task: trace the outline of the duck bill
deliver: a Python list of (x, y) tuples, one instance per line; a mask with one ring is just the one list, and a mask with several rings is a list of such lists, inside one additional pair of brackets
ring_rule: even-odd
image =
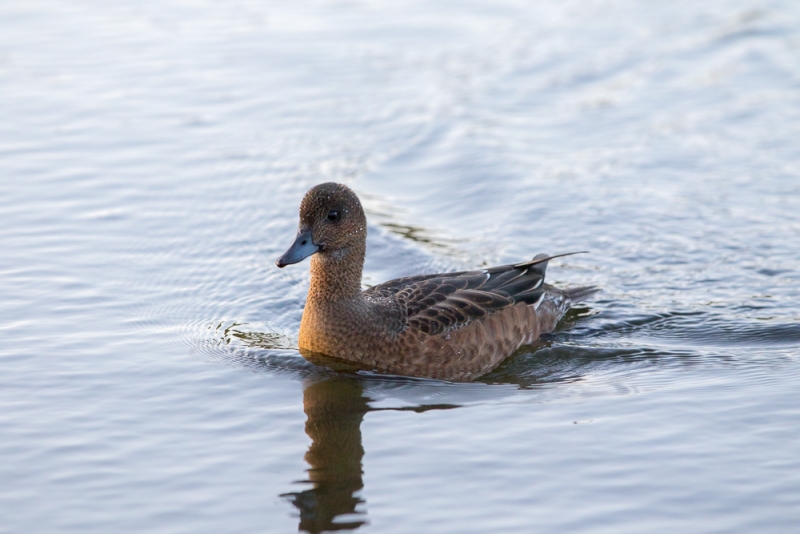
[(297, 263), (319, 251), (320, 247), (312, 242), (311, 230), (300, 230), (294, 242), (288, 250), (275, 262), (280, 269), (288, 265)]

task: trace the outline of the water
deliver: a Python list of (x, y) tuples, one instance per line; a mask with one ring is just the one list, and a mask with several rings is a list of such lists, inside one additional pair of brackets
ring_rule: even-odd
[[(0, 416), (0, 532), (280, 532), (357, 529), (361, 532), (789, 532), (800, 523), (800, 150), (800, 7), (791, 2), (734, 0), (705, 3), (561, 2), (289, 3), (119, 0), (115, 2), (4, 2), (0, 7)], [(408, 274), (517, 262), (540, 252), (593, 251), (551, 263), (549, 280), (562, 286), (599, 285), (604, 292), (568, 317), (558, 332), (473, 385), (339, 373), (310, 365), (293, 350), (308, 281), (307, 264), (277, 270), (272, 263), (293, 240), (298, 202), (310, 185), (331, 180), (347, 182), (362, 197), (370, 223), (365, 285)]]

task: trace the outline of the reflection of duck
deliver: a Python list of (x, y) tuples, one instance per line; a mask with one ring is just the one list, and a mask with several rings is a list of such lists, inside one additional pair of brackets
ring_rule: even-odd
[(550, 257), (541, 255), (528, 262), (466, 272), (412, 276), (384, 283), (361, 292), (361, 280), (366, 248), (366, 218), (357, 196), (345, 185), (327, 183), (311, 188), (301, 203), (299, 232), (293, 245), (276, 263), (279, 267), (298, 262), (311, 255), (311, 283), (299, 333), (299, 348), (349, 361), (361, 366), (387, 373), (461, 381), (472, 380), (494, 369), (520, 347), (534, 342), (543, 333), (551, 332), (572, 303), (586, 298), (596, 291), (593, 287), (563, 291), (544, 284), (545, 270)]
[[(356, 380), (342, 379), (328, 379), (307, 384), (304, 390), (304, 408), (307, 418), (305, 430), (312, 442), (305, 457), (309, 465), (308, 480), (314, 487), (303, 491), (282, 495), (298, 508), (300, 515), (299, 530), (314, 533), (336, 530), (356, 529), (366, 522), (364, 512), (357, 510), (358, 505), (365, 502), (357, 494), (363, 487), (362, 459), (364, 452), (362, 445), (360, 425), (369, 408), (361, 386)], [(344, 515), (353, 517), (337, 523), (336, 518)]]
[(362, 460), (364, 454), (360, 426), (364, 416), (369, 411), (381, 411), (385, 410), (422, 412), (457, 408), (451, 404), (437, 404), (391, 408), (370, 408), (360, 380), (354, 377), (338, 376), (334, 378), (311, 379), (306, 382), (303, 395), (304, 408), (307, 418), (305, 430), (312, 442), (305, 456), (309, 465), (308, 478), (304, 483), (311, 483), (312, 487), (303, 491), (283, 494), (300, 512), (299, 530), (311, 533), (338, 530), (354, 530), (366, 523), (366, 511), (357, 509), (366, 502), (358, 495), (363, 487), (363, 475)]

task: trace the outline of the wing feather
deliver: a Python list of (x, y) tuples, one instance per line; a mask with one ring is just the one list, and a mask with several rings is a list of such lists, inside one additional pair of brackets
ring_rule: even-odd
[(540, 255), (527, 262), (490, 268), (485, 270), (414, 276), (397, 279), (375, 286), (365, 291), (365, 298), (390, 301), (403, 312), (406, 326), (434, 335), (458, 329), (476, 320), (480, 320), (502, 309), (520, 302), (537, 307), (544, 297), (543, 286), (547, 264), (550, 259), (570, 254), (552, 256)]

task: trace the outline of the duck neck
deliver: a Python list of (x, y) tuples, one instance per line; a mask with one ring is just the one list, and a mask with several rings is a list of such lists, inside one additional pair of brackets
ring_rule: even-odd
[(319, 253), (312, 256), (310, 268), (311, 278), (308, 296), (308, 301), (316, 303), (330, 302), (362, 298), (361, 281), (365, 255), (365, 244), (329, 252)]

